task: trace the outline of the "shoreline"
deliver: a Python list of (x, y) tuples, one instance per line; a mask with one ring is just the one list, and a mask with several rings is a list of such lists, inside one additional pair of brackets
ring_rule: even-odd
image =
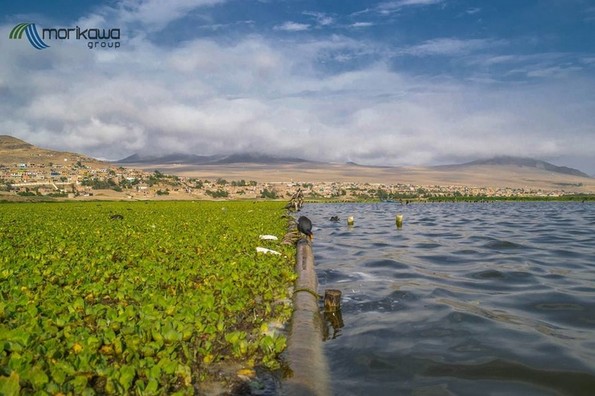
[[(502, 202), (595, 202), (595, 194), (571, 194), (559, 196), (522, 196), (510, 197), (488, 196), (446, 196), (425, 198), (413, 197), (391, 199), (387, 200), (377, 199), (344, 199), (344, 200), (329, 198), (305, 199), (303, 203), (316, 204), (382, 203), (408, 204), (425, 203), (469, 203)], [(166, 197), (138, 199), (132, 199), (121, 197), (108, 196), (104, 197), (64, 198), (58, 198), (43, 196), (24, 196), (0, 194), (0, 204), (21, 203), (72, 203), (97, 202), (179, 202), (197, 201), (202, 202), (285, 202), (286, 199), (231, 198), (207, 199), (194, 197), (174, 198)]]

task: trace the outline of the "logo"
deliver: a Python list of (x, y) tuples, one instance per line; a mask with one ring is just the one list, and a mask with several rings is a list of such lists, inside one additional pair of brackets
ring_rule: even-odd
[(34, 23), (22, 23), (15, 26), (11, 31), (9, 35), (9, 39), (21, 39), (24, 31), (31, 45), (36, 49), (41, 50), (50, 47), (42, 39), (39, 34)]
[(46, 40), (84, 40), (89, 49), (100, 48), (120, 48), (120, 28), (103, 29), (97, 28), (90, 28), (84, 29), (78, 26), (75, 28), (45, 28), (41, 29), (41, 35), (39, 34), (35, 24), (31, 23), (20, 23), (13, 28), (9, 35), (9, 39), (22, 39), (23, 33), (25, 33), (31, 45), (36, 49), (40, 50), (51, 47), (43, 41)]

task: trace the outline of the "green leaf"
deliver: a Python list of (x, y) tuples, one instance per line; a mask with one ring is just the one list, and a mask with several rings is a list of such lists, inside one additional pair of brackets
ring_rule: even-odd
[(101, 343), (101, 342), (98, 337), (94, 336), (91, 336), (87, 338), (86, 343), (89, 349), (89, 350), (94, 352), (100, 347)]
[(158, 365), (156, 365), (150, 368), (149, 374), (151, 379), (157, 380), (160, 378), (161, 374), (161, 367)]
[(54, 364), (50, 365), (50, 373), (54, 381), (60, 385), (64, 383), (67, 377), (67, 376), (71, 376), (75, 374), (76, 370), (74, 368), (69, 362), (65, 361), (59, 361)]
[(158, 365), (166, 374), (170, 374), (170, 375), (175, 373), (177, 367), (177, 363), (168, 358), (164, 358), (159, 361)]
[(83, 375), (77, 375), (71, 382), (72, 385), (76, 394), (82, 394), (86, 388), (88, 383), (87, 377)]
[(135, 368), (129, 365), (125, 365), (120, 368), (119, 373), (119, 382), (126, 392), (130, 388), (133, 382), (136, 372)]
[(157, 394), (157, 393), (159, 386), (158, 380), (154, 378), (150, 378), (145, 389), (145, 394), (148, 395), (152, 395)]
[(0, 394), (4, 396), (18, 396), (20, 391), (19, 376), (16, 372), (12, 371), (9, 377), (3, 377), (5, 376), (0, 377)]
[(44, 371), (39, 365), (35, 365), (22, 378), (29, 380), (35, 389), (41, 389), (45, 384), (49, 382), (49, 379), (47, 375)]
[(167, 327), (163, 329), (163, 337), (166, 342), (171, 343), (176, 341), (180, 341), (182, 338), (182, 334), (178, 332), (171, 327)]
[(275, 352), (279, 354), (280, 353), (286, 348), (286, 337), (281, 335), (277, 337), (275, 341)]

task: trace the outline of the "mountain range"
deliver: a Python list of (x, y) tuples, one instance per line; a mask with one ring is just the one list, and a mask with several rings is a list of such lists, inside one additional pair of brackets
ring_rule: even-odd
[[(494, 180), (493, 173), (499, 174), (498, 185), (507, 184), (511, 181), (529, 183), (537, 179), (544, 180), (555, 176), (557, 185), (582, 184), (581, 179), (591, 185), (592, 178), (585, 173), (573, 168), (555, 165), (545, 161), (529, 158), (502, 156), (459, 164), (429, 167), (399, 167), (383, 166), (373, 167), (354, 163), (334, 164), (310, 161), (293, 157), (284, 157), (255, 153), (237, 153), (229, 155), (212, 155), (204, 156), (189, 154), (173, 154), (162, 156), (154, 156), (135, 154), (118, 161), (112, 162), (112, 165), (130, 167), (148, 170), (158, 169), (173, 174), (179, 173), (188, 175), (197, 173), (205, 176), (214, 175), (236, 174), (249, 177), (254, 173), (261, 172), (263, 179), (273, 177), (287, 177), (294, 180), (298, 178), (305, 180), (309, 177), (328, 178), (332, 180), (334, 176), (349, 179), (367, 180), (377, 182), (410, 176), (412, 180), (420, 179), (426, 175), (432, 174), (432, 181), (454, 183), (478, 177), (477, 182), (487, 183)], [(50, 150), (37, 147), (22, 140), (8, 135), (0, 135), (0, 164), (7, 165), (18, 163), (55, 163), (59, 161), (80, 161), (102, 167), (108, 166), (108, 163), (81, 154)]]
[[(118, 164), (136, 164), (145, 166), (152, 165), (205, 165), (248, 164), (320, 164), (320, 162), (311, 161), (299, 158), (291, 157), (284, 157), (272, 156), (267, 154), (251, 153), (241, 153), (229, 155), (218, 155), (202, 156), (190, 154), (173, 154), (162, 156), (152, 156), (135, 154), (115, 162)], [(460, 164), (445, 165), (432, 167), (431, 168), (439, 170), (457, 169), (488, 165), (533, 168), (566, 175), (585, 177), (589, 178), (589, 175), (579, 170), (564, 166), (558, 166), (545, 161), (529, 158), (509, 156), (498, 156), (493, 158), (476, 160)], [(366, 166), (351, 161), (344, 164), (348, 166)]]
[(455, 167), (467, 167), (488, 165), (503, 166), (510, 166), (531, 168), (540, 169), (550, 172), (562, 174), (589, 178), (589, 175), (579, 170), (564, 166), (558, 166), (545, 161), (530, 158), (509, 156), (499, 156), (488, 159), (477, 160), (458, 165), (452, 165), (442, 166), (442, 168)]
[(195, 165), (218, 165), (242, 163), (263, 164), (280, 164), (301, 163), (312, 162), (303, 159), (290, 157), (278, 157), (265, 154), (251, 153), (240, 153), (228, 155), (217, 155), (203, 156), (191, 154), (171, 154), (163, 156), (147, 156), (135, 154), (115, 162), (119, 164), (172, 164)]

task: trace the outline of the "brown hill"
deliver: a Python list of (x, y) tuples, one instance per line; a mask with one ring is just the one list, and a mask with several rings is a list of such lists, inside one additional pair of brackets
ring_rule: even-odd
[(7, 165), (19, 163), (34, 164), (42, 164), (49, 165), (50, 163), (75, 162), (80, 161), (88, 166), (97, 167), (106, 167), (107, 163), (95, 159), (81, 154), (50, 150), (37, 147), (22, 140), (8, 135), (0, 135), (0, 164)]
[(455, 186), (541, 189), (545, 191), (563, 191), (581, 193), (595, 193), (595, 179), (553, 172), (538, 168), (511, 166), (513, 165), (471, 165), (452, 167), (377, 167), (349, 164), (305, 163), (272, 165), (268, 164), (245, 164), (207, 165), (154, 164), (149, 165), (135, 164), (136, 168), (148, 171), (159, 170), (164, 173), (182, 176), (210, 179), (223, 178), (229, 180), (253, 180), (261, 182), (341, 182), (396, 184), (410, 184), (424, 186), (436, 185), (443, 186)]
[(7, 135), (0, 135), (0, 149), (11, 150), (24, 150), (33, 148), (34, 146), (24, 141), (14, 137)]
[(464, 164), (447, 166), (444, 168), (449, 168), (470, 166), (493, 165), (518, 167), (535, 168), (544, 170), (553, 173), (559, 173), (567, 175), (577, 176), (589, 178), (590, 176), (580, 170), (564, 166), (558, 166), (548, 162), (531, 158), (508, 156), (499, 156), (488, 159), (472, 161)]

